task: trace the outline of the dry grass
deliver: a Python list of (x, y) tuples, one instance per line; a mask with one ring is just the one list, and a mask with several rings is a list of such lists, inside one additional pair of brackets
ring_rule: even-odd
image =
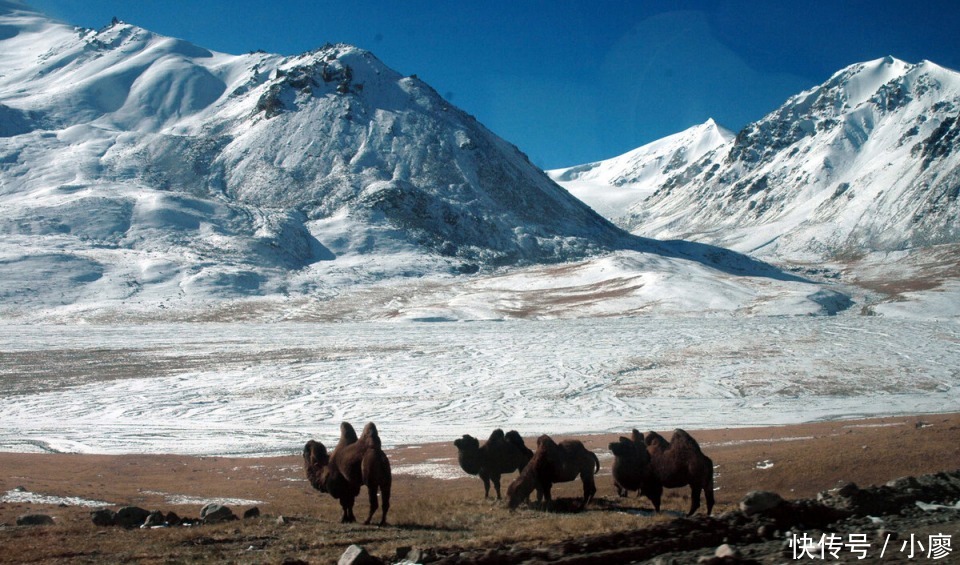
[[(107, 456), (47, 454), (0, 454), (0, 492), (21, 486), (32, 492), (107, 501), (197, 516), (201, 505), (175, 505), (167, 501), (169, 493), (208, 498), (225, 497), (259, 500), (261, 518), (212, 526), (125, 531), (117, 528), (98, 528), (90, 522), (89, 508), (20, 503), (0, 503), (0, 551), (0, 562), (33, 563), (87, 562), (92, 563), (172, 563), (202, 561), (246, 563), (277, 563), (288, 557), (315, 563), (334, 563), (348, 544), (359, 543), (378, 556), (393, 556), (398, 546), (489, 547), (512, 545), (532, 546), (586, 535), (633, 529), (678, 515), (690, 505), (685, 489), (667, 490), (663, 515), (655, 517), (639, 515), (651, 506), (646, 499), (615, 497), (609, 473), (610, 459), (603, 459), (597, 502), (581, 513), (542, 512), (524, 508), (512, 514), (502, 504), (483, 500), (480, 480), (470, 477), (452, 480), (396, 475), (389, 528), (338, 524), (340, 509), (331, 497), (311, 490), (304, 479), (299, 457), (248, 459), (169, 456)], [(717, 465), (717, 513), (734, 507), (748, 490), (773, 489), (790, 498), (808, 497), (848, 479), (862, 485), (879, 484), (895, 477), (960, 468), (960, 414), (812, 424), (777, 428), (733, 429), (692, 432)], [(439, 443), (415, 449), (399, 448), (387, 451), (396, 465), (445, 459), (455, 465), (455, 447)], [(37, 512), (56, 517), (54, 527), (12, 527), (18, 515)], [(611, 436), (580, 437), (591, 450), (605, 456)], [(575, 498), (581, 493), (579, 482), (556, 485), (555, 497)], [(366, 516), (365, 493), (357, 503), (357, 516)], [(759, 469), (758, 464), (769, 461), (773, 467)], [(277, 523), (280, 515), (289, 518), (285, 524)], [(240, 514), (247, 506), (232, 507)]]

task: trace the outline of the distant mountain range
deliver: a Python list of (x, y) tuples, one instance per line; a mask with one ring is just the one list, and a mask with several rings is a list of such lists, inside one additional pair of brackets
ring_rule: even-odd
[(606, 161), (548, 172), (551, 177), (617, 224), (635, 234), (662, 239), (683, 239), (716, 245), (809, 273), (827, 273), (893, 300), (902, 300), (930, 290), (935, 301), (950, 300), (960, 289), (960, 74), (927, 61), (913, 64), (887, 57), (846, 67), (823, 84), (789, 98), (784, 105), (731, 137), (711, 122)]
[[(853, 304), (842, 287), (825, 289), (749, 256), (781, 263), (873, 249), (890, 250), (955, 243), (957, 224), (957, 74), (927, 62), (914, 66), (889, 58), (853, 66), (735, 135), (711, 121), (610, 160), (544, 174), (521, 153), (414, 76), (403, 77), (362, 49), (340, 43), (291, 57), (259, 52), (230, 56), (116, 21), (97, 31), (57, 22), (16, 2), (0, 2), (0, 240), (0, 310), (7, 312), (69, 312), (151, 310), (179, 303), (198, 308), (245, 297), (318, 300), (329, 306), (350, 288), (427, 278), (434, 282), (410, 286), (402, 308), (377, 304), (378, 316), (400, 316), (405, 309), (450, 312), (459, 292), (471, 296), (471, 306), (452, 317), (539, 316), (568, 316), (583, 312), (645, 312), (669, 304), (670, 312), (835, 313)], [(450, 281), (480, 272), (495, 279), (466, 278), (467, 290)], [(479, 308), (473, 301), (491, 288), (499, 293)], [(438, 286), (438, 296), (423, 298), (424, 289)], [(577, 266), (558, 270), (546, 266), (572, 262)], [(361, 299), (343, 310), (370, 306)]]
[[(692, 239), (722, 246), (760, 257), (783, 260), (810, 261), (960, 243), (960, 74), (927, 61), (914, 65), (888, 57), (844, 68), (821, 85), (790, 98), (783, 106), (733, 136), (720, 134), (712, 121), (602, 163), (549, 172), (552, 177), (630, 232), (651, 237)], [(638, 195), (625, 210), (606, 211), (597, 201), (627, 190)], [(596, 186), (596, 194), (588, 194), (575, 183), (594, 171), (603, 171), (603, 187)], [(637, 171), (656, 171), (643, 177)]]

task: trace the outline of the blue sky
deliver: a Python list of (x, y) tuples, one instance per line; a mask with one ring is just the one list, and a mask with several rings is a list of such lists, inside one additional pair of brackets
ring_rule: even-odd
[(442, 94), (528, 154), (539, 167), (554, 168), (608, 158), (712, 118), (735, 131), (779, 106), (787, 97), (824, 81), (834, 72), (850, 64), (890, 55), (911, 62), (927, 59), (956, 70), (960, 67), (960, 0), (891, 1), (669, 0), (641, 1), (581, 0), (560, 1), (486, 0), (479, 2), (407, 0), (402, 1), (248, 0), (26, 0), (32, 6), (52, 16), (84, 27), (101, 28), (113, 17), (222, 52), (242, 53), (258, 49), (284, 54), (297, 54), (330, 42), (347, 42), (369, 50), (402, 74), (416, 74)]

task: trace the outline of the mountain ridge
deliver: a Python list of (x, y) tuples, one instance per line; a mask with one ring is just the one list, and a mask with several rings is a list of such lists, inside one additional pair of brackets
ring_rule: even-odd
[[(109, 308), (202, 307), (210, 301), (247, 298), (336, 297), (347, 289), (427, 277), (449, 277), (526, 266), (539, 273), (538, 265), (590, 260), (611, 253), (648, 254), (620, 262), (676, 272), (697, 271), (697, 279), (721, 289), (727, 277), (760, 276), (792, 285), (786, 296), (816, 295), (794, 276), (739, 254), (701, 244), (662, 242), (627, 234), (554, 183), (515, 146), (498, 137), (416, 77), (404, 77), (382, 64), (371, 52), (344, 44), (330, 44), (293, 57), (255, 51), (241, 56), (218, 53), (117, 20), (95, 31), (60, 23), (15, 4), (0, 13), (0, 43), (11, 56), (0, 61), (0, 224), (0, 300), (7, 311), (81, 312)], [(740, 308), (755, 291), (732, 293), (724, 308)], [(819, 311), (821, 304), (815, 300), (803, 307)]]
[[(856, 253), (883, 252), (935, 245), (959, 243), (957, 193), (960, 165), (957, 148), (960, 74), (927, 61), (913, 65), (889, 56), (842, 68), (822, 84), (790, 97), (783, 105), (661, 180), (645, 187), (647, 196), (621, 215), (607, 214), (608, 218), (635, 234), (663, 239), (691, 239), (778, 261), (819, 261)], [(608, 181), (608, 187), (596, 186), (596, 191), (616, 192), (616, 184)], [(554, 176), (563, 186), (573, 189), (571, 181)]]

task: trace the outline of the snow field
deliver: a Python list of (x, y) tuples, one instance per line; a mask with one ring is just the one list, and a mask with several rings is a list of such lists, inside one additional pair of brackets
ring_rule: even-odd
[(616, 432), (631, 429), (669, 429), (781, 424), (825, 419), (959, 410), (960, 402), (960, 327), (954, 324), (850, 316), (839, 318), (648, 318), (502, 322), (287, 324), (158, 324), (138, 326), (0, 326), (0, 449), (10, 451), (55, 451), (93, 453), (145, 452), (232, 455), (294, 454), (309, 437), (334, 442), (340, 421), (376, 422), (386, 443), (393, 445), (449, 440), (465, 433), (483, 436), (496, 427), (519, 430), (523, 435)]

